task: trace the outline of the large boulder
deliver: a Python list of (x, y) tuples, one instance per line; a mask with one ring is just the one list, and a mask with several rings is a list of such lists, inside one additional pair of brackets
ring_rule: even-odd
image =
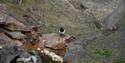
[[(9, 46), (11, 47), (7, 47), (0, 50), (0, 58), (1, 56), (0, 61), (2, 63), (21, 63), (17, 61), (19, 60), (17, 59), (22, 58), (27, 58), (32, 57), (30, 56), (36, 57), (37, 61), (35, 62), (40, 63), (42, 63), (42, 58), (41, 60), (40, 56), (36, 55), (33, 55), (25, 51), (19, 47), (17, 46)], [(36, 59), (29, 59), (29, 62), (27, 61), (25, 62), (24, 60), (24, 63), (30, 63), (30, 61), (34, 60)], [(34, 63), (33, 61), (32, 63)], [(23, 62), (23, 61), (22, 60), (22, 62)]]

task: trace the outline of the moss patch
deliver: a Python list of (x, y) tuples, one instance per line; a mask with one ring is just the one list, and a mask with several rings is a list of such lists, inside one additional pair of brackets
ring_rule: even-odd
[(125, 14), (120, 21), (119, 25), (122, 25), (120, 26), (125, 27)]
[(107, 57), (108, 57), (108, 58), (112, 56), (112, 51), (108, 49), (97, 49), (95, 52), (95, 54), (100, 56)]
[(125, 58), (118, 58), (115, 63), (125, 63)]

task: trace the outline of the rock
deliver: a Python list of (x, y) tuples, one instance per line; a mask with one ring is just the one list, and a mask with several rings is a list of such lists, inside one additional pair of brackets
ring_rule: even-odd
[(117, 27), (120, 20), (123, 16), (125, 14), (125, 10), (124, 5), (125, 7), (125, 1), (123, 0), (121, 0), (117, 8), (115, 9), (114, 10), (111, 14), (110, 12), (110, 16), (109, 14), (104, 20), (102, 24), (103, 24), (104, 29), (113, 30), (115, 30), (119, 27)]
[(14, 41), (3, 33), (0, 33), (0, 46), (4, 47), (8, 47), (16, 44), (15, 42), (14, 44)]
[(1, 22), (5, 24), (2, 25), (5, 25), (5, 28), (12, 31), (19, 31), (28, 30), (28, 28), (26, 28), (26, 26), (22, 23), (11, 17), (7, 16), (6, 18), (7, 18), (5, 22)]
[[(69, 37), (72, 37), (67, 35), (65, 36), (66, 35), (62, 36), (59, 34), (51, 33), (53, 34), (43, 34), (43, 38), (44, 38), (46, 42), (45, 41), (45, 46), (48, 47), (52, 48), (56, 50), (56, 49), (59, 50), (57, 49), (62, 49), (66, 47), (67, 43), (66, 40), (68, 39), (72, 39)], [(69, 42), (70, 42), (70, 41), (69, 40)]]
[[(67, 35), (68, 34), (74, 35), (82, 40), (75, 41), (77, 42), (73, 44), (70, 44), (67, 54), (73, 61), (73, 63), (79, 63), (77, 62), (86, 63), (116, 63), (117, 58), (125, 57), (124, 56), (124, 36), (121, 36), (125, 34), (123, 33), (125, 32), (121, 31), (125, 29), (119, 30), (120, 29), (113, 31), (105, 32), (102, 30), (99, 29), (103, 28), (111, 30), (112, 30), (117, 28), (118, 18), (122, 16), (120, 14), (124, 15), (124, 5), (123, 7), (124, 0), (36, 0), (33, 1), (27, 0), (24, 4), (17, 6), (14, 4), (10, 2), (5, 3), (8, 7), (9, 10), (8, 11), (11, 15), (18, 19), (20, 22), (25, 24), (26, 25), (31, 25), (35, 24), (36, 25), (40, 24), (42, 29), (43, 34), (44, 33), (51, 32), (57, 32), (57, 29), (60, 27), (65, 27)], [(49, 36), (46, 33), (45, 36), (47, 35), (46, 41), (44, 38), (40, 38), (40, 42), (47, 42), (46, 45), (50, 51), (54, 51), (54, 53), (58, 52), (64, 54), (65, 54), (65, 50), (57, 50), (60, 49), (65, 49), (63, 44), (56, 43), (56, 41), (59, 41), (58, 39), (62, 39), (60, 41), (64, 41), (65, 42), (70, 40), (67, 40), (65, 41), (58, 35), (55, 36), (54, 34)], [(101, 55), (94, 53), (98, 51), (97, 50), (101, 51), (106, 48), (110, 52), (108, 58), (103, 57), (106, 55)], [(29, 39), (29, 43), (33, 41), (35, 42), (32, 44), (37, 43), (38, 47), (40, 47), (38, 42), (34, 41), (35, 40), (35, 38), (33, 38), (31, 33), (28, 32), (29, 34), (32, 38)], [(40, 48), (34, 47), (31, 45), (34, 50), (40, 50)], [(82, 36), (85, 36), (88, 35), (90, 36), (86, 38)], [(112, 51), (113, 55), (110, 57), (109, 57)], [(27, 39), (26, 43), (28, 41)], [(105, 34), (102, 33), (104, 32)], [(119, 5), (120, 3), (120, 7)]]
[(8, 32), (7, 35), (9, 35), (11, 38), (16, 39), (22, 39), (26, 37), (26, 35), (25, 35), (20, 32)]
[(48, 50), (53, 52), (62, 57), (64, 57), (65, 53), (66, 53), (67, 45), (69, 42), (72, 42), (67, 40), (74, 40), (70, 37), (72, 36), (66, 35), (62, 35), (53, 33), (51, 34), (44, 34), (42, 35), (45, 41), (45, 48), (48, 48)]
[(44, 49), (44, 48), (48, 48), (49, 50), (54, 52), (60, 55), (60, 56), (64, 56), (66, 51), (67, 44), (72, 40), (74, 39), (70, 38), (72, 37), (68, 35), (64, 36), (66, 35), (62, 36), (59, 34), (53, 33), (51, 34), (43, 34), (42, 36), (30, 37), (32, 36), (29, 37), (28, 35), (28, 38), (26, 38), (23, 45), (22, 46), (24, 49), (29, 50), (36, 50), (40, 51)]
[[(7, 12), (2, 13), (4, 12), (0, 11), (1, 12), (0, 16), (1, 14), (0, 28), (0, 32), (2, 32), (0, 37), (1, 37), (0, 39), (2, 44), (0, 44), (2, 50), (7, 48), (8, 50), (10, 46), (11, 48), (12, 46), (12, 50), (14, 46), (15, 49), (19, 47), (19, 48), (24, 50), (23, 52), (16, 50), (13, 51), (13, 49), (10, 53), (9, 49), (6, 54), (13, 54), (8, 56), (3, 57), (8, 59), (6, 60), (8, 61), (3, 61), (2, 59), (2, 61), (6, 63), (17, 63), (21, 62), (28, 63), (26, 62), (31, 63), (29, 62), (33, 63), (37, 63), (38, 61), (41, 62), (41, 58), (39, 56), (37, 57), (38, 54), (44, 54), (40, 52), (44, 50), (45, 49), (46, 49), (51, 52), (52, 52), (51, 57), (53, 53), (54, 55), (54, 57), (50, 58), (57, 61), (58, 60), (62, 62), (63, 62), (63, 58), (66, 52), (66, 48), (68, 43), (70, 43), (73, 39), (74, 41), (74, 37), (67, 35), (54, 33), (50, 34), (41, 34), (41, 32), (39, 32), (39, 27), (33, 26), (26, 26), (22, 23), (16, 19), (12, 17), (7, 14), (5, 13)], [(17, 54), (14, 54), (14, 52), (17, 52)], [(40, 60), (36, 59), (39, 57)], [(34, 55), (31, 54), (34, 52)], [(23, 57), (25, 56), (28, 55), (27, 57)], [(27, 54), (25, 55), (25, 51)], [(10, 58), (12, 59), (9, 59)]]
[(7, 12), (2, 12), (7, 10), (6, 9), (2, 8), (6, 6), (2, 6), (2, 4), (0, 5), (3, 7), (0, 8), (0, 26), (4, 26), (4, 28), (5, 28), (12, 31), (24, 31), (29, 30), (24, 24), (20, 22), (16, 19), (8, 15)]
[[(11, 61), (21, 53), (22, 53), (20, 49), (20, 48), (13, 46), (9, 47), (8, 49), (8, 47), (1, 50), (0, 51), (0, 58), (1, 56), (0, 60), (2, 60), (0, 62), (3, 63), (11, 63)], [(6, 62), (5, 60), (6, 58)]]
[[(0, 62), (3, 63), (19, 63), (17, 62), (16, 62), (18, 58), (22, 57), (20, 58), (24, 57), (22, 58), (26, 57), (30, 57), (34, 58), (35, 61), (38, 63), (42, 63), (42, 62), (39, 56), (36, 55), (35, 57), (33, 56), (29, 53), (28, 53), (20, 48), (15, 46), (10, 46), (12, 47), (2, 49), (1, 51), (0, 49)], [(36, 59), (38, 58), (40, 60), (35, 60)], [(6, 62), (5, 60), (6, 58)], [(25, 63), (26, 63), (26, 62), (25, 61)]]
[(36, 63), (37, 61), (37, 60), (36, 56), (30, 56), (27, 58), (23, 58), (25, 57), (19, 58), (18, 57), (16, 62), (18, 63), (19, 62), (30, 63), (32, 60), (32, 63)]
[(84, 47), (83, 43), (85, 43), (80, 40), (75, 40), (75, 41), (70, 43), (69, 45), (68, 43), (67, 51), (64, 57), (64, 60), (72, 63), (77, 63), (78, 62), (78, 58), (82, 63), (82, 61), (85, 57), (87, 55), (86, 51), (87, 52), (83, 47)]
[(46, 49), (45, 49), (41, 52), (44, 54), (52, 58), (52, 60), (59, 63), (63, 63), (64, 61), (63, 62), (63, 57), (62, 57), (58, 55), (53, 52), (50, 51)]
[(25, 35), (20, 32), (15, 32), (9, 31), (5, 29), (0, 27), (0, 31), (3, 32), (8, 36), (13, 39), (22, 39), (26, 37), (26, 35)]
[(25, 49), (25, 50), (29, 50), (42, 51), (40, 50), (44, 49), (45, 43), (43, 40), (45, 40), (41, 37), (38, 37), (34, 39), (35, 38), (30, 37), (28, 38), (24, 41), (24, 43), (21, 47)]

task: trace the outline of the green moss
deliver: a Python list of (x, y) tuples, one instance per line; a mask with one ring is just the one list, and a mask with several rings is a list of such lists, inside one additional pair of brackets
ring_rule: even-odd
[(52, 58), (48, 57), (50, 56), (42, 55), (42, 57), (43, 63), (58, 63), (60, 62), (53, 61)]
[(108, 49), (98, 49), (95, 51), (95, 55), (96, 54), (100, 56), (107, 57), (111, 57), (112, 55), (112, 51)]
[(115, 63), (125, 63), (125, 58), (118, 58)]
[(101, 63), (101, 61), (97, 60), (92, 60), (87, 63)]
[(121, 19), (119, 24), (123, 27), (125, 27), (125, 14), (122, 19)]

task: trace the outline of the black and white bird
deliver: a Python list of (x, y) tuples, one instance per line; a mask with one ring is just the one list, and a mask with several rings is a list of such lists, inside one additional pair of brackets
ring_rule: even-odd
[(60, 34), (64, 34), (65, 33), (65, 29), (62, 27), (60, 27), (59, 32)]

